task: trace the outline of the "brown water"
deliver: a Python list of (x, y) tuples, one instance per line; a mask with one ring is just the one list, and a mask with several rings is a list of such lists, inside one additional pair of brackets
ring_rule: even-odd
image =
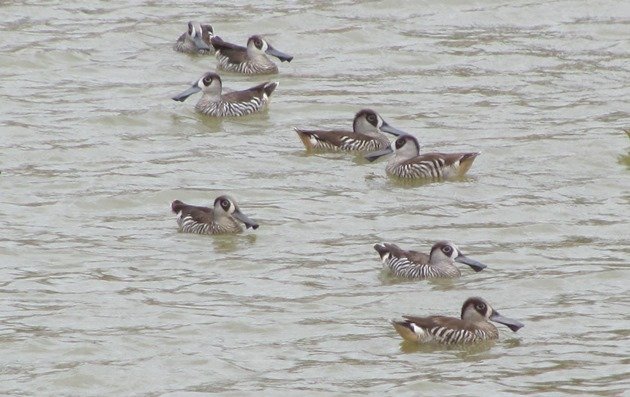
[[(630, 127), (630, 5), (620, 1), (449, 2), (345, 1), (326, 6), (308, 2), (131, 2), (0, 2), (0, 122), (2, 134), (0, 161), (0, 395), (105, 396), (191, 396), (219, 392), (232, 395), (286, 393), (396, 395), (628, 395), (630, 372), (630, 243), (630, 141), (622, 129)], [(295, 56), (293, 63), (280, 65), (279, 84), (268, 113), (216, 122), (194, 113), (195, 97), (181, 104), (168, 99), (215, 65), (214, 57), (190, 57), (170, 49), (190, 18), (212, 23), (218, 35), (242, 44), (251, 33), (264, 33), (277, 48)], [(375, 109), (392, 125), (416, 135), (426, 151), (482, 151), (466, 180), (406, 187), (386, 179), (383, 161), (372, 164), (344, 154), (307, 155), (292, 127), (350, 127), (353, 114), (364, 106)], [(458, 314), (464, 298), (480, 294), (503, 313), (527, 324), (515, 335), (503, 326), (497, 344), (466, 349), (415, 348), (402, 344), (387, 321), (402, 314)], [(439, 239), (450, 239), (489, 268), (478, 274), (464, 268), (460, 280), (434, 282), (404, 282), (386, 277), (371, 245), (382, 240), (425, 251)], [(261, 227), (238, 236), (216, 237), (179, 234), (168, 204), (173, 198), (206, 205), (227, 191)], [(267, 78), (225, 74), (224, 86), (241, 89)]]

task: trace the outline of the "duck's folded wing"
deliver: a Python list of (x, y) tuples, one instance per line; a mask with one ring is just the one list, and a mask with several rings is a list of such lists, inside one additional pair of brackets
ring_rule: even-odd
[(213, 210), (207, 207), (190, 205), (182, 203), (176, 208), (174, 207), (174, 211), (179, 212), (181, 211), (182, 215), (181, 218), (189, 218), (198, 223), (207, 223), (212, 221), (213, 217)]
[(235, 63), (241, 63), (246, 61), (247, 48), (242, 46), (230, 43), (223, 41), (219, 36), (215, 36), (211, 38), (211, 43), (217, 51), (222, 55), (229, 58), (230, 62)]
[(477, 152), (472, 152), (468, 153), (426, 153), (419, 156), (411, 160), (415, 163), (423, 163), (434, 166), (445, 167), (471, 160), (478, 156), (480, 154)]
[(411, 328), (419, 327), (434, 339), (442, 343), (450, 343), (471, 342), (478, 338), (473, 327), (468, 323), (458, 318), (453, 317), (441, 316), (418, 317), (412, 316), (403, 316)]
[(395, 244), (391, 243), (384, 243), (385, 248), (389, 250), (391, 256), (398, 258), (407, 258), (411, 262), (418, 264), (427, 264), (429, 261), (429, 255), (421, 252), (410, 250), (404, 250)]
[(352, 135), (352, 131), (331, 130), (327, 131), (319, 130), (308, 130), (296, 128), (295, 130), (300, 134), (304, 134), (312, 137), (319, 141), (329, 143), (335, 146), (341, 146), (345, 140)]
[(259, 99), (265, 94), (270, 95), (276, 87), (278, 83), (270, 82), (265, 82), (253, 87), (244, 90), (228, 92), (222, 96), (224, 101), (234, 103), (241, 103), (248, 102), (255, 98)]

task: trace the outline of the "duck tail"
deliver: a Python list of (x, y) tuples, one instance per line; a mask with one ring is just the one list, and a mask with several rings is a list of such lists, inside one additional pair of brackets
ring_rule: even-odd
[(382, 261), (384, 261), (388, 259), (388, 258), (391, 254), (390, 248), (388, 247), (388, 243), (376, 243), (378, 244), (374, 244), (373, 248), (376, 250), (380, 257)]
[(419, 342), (419, 337), (416, 333), (410, 321), (407, 320), (403, 321), (391, 320), (392, 325), (397, 332), (404, 340), (412, 342)]
[(303, 144), (307, 150), (311, 150), (315, 147), (314, 146), (312, 139), (313, 135), (310, 131), (304, 130), (298, 128), (294, 128), (295, 131), (298, 135)]
[(464, 153), (460, 159), (459, 161), (460, 165), (459, 175), (464, 175), (471, 167), (474, 161), (479, 154), (480, 156), (480, 152), (472, 152), (468, 153)]
[(265, 93), (267, 96), (271, 96), (271, 95), (274, 91), (279, 85), (279, 82), (267, 82), (269, 83), (265, 83), (263, 89)]
[(178, 213), (182, 210), (185, 204), (181, 201), (179, 200), (174, 200), (171, 204), (171, 208), (172, 212), (177, 214)]
[(211, 43), (215, 49), (218, 49), (224, 46), (225, 43), (223, 39), (219, 36), (218, 36), (215, 35), (211, 37)]

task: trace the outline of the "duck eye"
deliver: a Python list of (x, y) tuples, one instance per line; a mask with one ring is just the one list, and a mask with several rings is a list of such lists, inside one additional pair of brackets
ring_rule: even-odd
[(405, 145), (406, 141), (404, 138), (399, 138), (396, 142), (396, 149), (399, 149)]
[(481, 311), (485, 311), (486, 307), (485, 304), (481, 303), (475, 306), (477, 310)]
[(221, 205), (224, 209), (228, 209), (230, 207), (230, 203), (229, 201), (224, 199), (224, 200), (221, 201)]
[(212, 80), (212, 78), (210, 77), (204, 77), (203, 80), (204, 85), (208, 86), (209, 85), (211, 84)]
[(373, 123), (377, 120), (376, 119), (375, 115), (371, 114), (370, 113), (367, 117), (367, 120), (372, 123)]
[(444, 246), (442, 250), (445, 254), (450, 255), (451, 251), (452, 253), (452, 248), (449, 246)]

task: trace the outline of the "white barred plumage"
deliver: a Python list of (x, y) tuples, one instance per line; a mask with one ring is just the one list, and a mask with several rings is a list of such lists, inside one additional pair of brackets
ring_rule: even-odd
[[(336, 145), (319, 137), (315, 132), (310, 136), (313, 138), (311, 141), (313, 145), (313, 149), (322, 149), (336, 151), (366, 151), (377, 150), (383, 146), (383, 141), (378, 139), (370, 139), (360, 140), (345, 136), (340, 137), (340, 145)], [(385, 138), (385, 147), (388, 143)]]
[(428, 264), (420, 265), (412, 262), (406, 258), (396, 258), (391, 256), (388, 260), (384, 262), (393, 274), (399, 277), (410, 278), (419, 278), (423, 279), (428, 278), (451, 277), (458, 277), (460, 274), (459, 270), (453, 266), (446, 266), (442, 267), (432, 266)]
[(431, 180), (439, 180), (448, 178), (456, 174), (459, 167), (459, 161), (447, 166), (444, 158), (434, 158), (411, 163), (397, 164), (393, 162), (388, 163), (386, 167), (386, 172), (397, 177), (402, 178), (424, 179)]
[(354, 139), (350, 137), (344, 136), (341, 139), (342, 143), (341, 148), (342, 150), (353, 151), (366, 151), (377, 150), (383, 146), (383, 141), (378, 139), (362, 140)]
[(341, 149), (340, 147), (333, 144), (320, 138), (317, 134), (313, 134), (309, 136), (311, 137), (310, 141), (313, 149), (328, 150), (336, 151)]
[(237, 102), (231, 102), (221, 99), (217, 101), (199, 101), (195, 107), (199, 112), (210, 116), (219, 117), (242, 116), (261, 111), (269, 102), (268, 98), (265, 94), (264, 98), (258, 97), (252, 97), (249, 101)]
[(480, 329), (471, 330), (463, 329), (455, 329), (444, 327), (434, 327), (425, 331), (437, 342), (444, 344), (449, 344), (472, 343), (492, 339), (498, 337), (498, 333), (493, 332)]
[(258, 59), (254, 62), (249, 60), (244, 62), (238, 63), (230, 62), (230, 58), (217, 51), (216, 53), (216, 57), (218, 61), (217, 65), (218, 69), (231, 72), (246, 74), (270, 74), (277, 73), (278, 71), (277, 65), (267, 58), (266, 57)]
[(231, 224), (205, 223), (199, 222), (189, 215), (183, 216), (182, 211), (180, 211), (177, 216), (177, 222), (180, 232), (198, 234), (211, 234), (234, 233), (241, 232), (243, 229), (238, 223), (234, 222)]

